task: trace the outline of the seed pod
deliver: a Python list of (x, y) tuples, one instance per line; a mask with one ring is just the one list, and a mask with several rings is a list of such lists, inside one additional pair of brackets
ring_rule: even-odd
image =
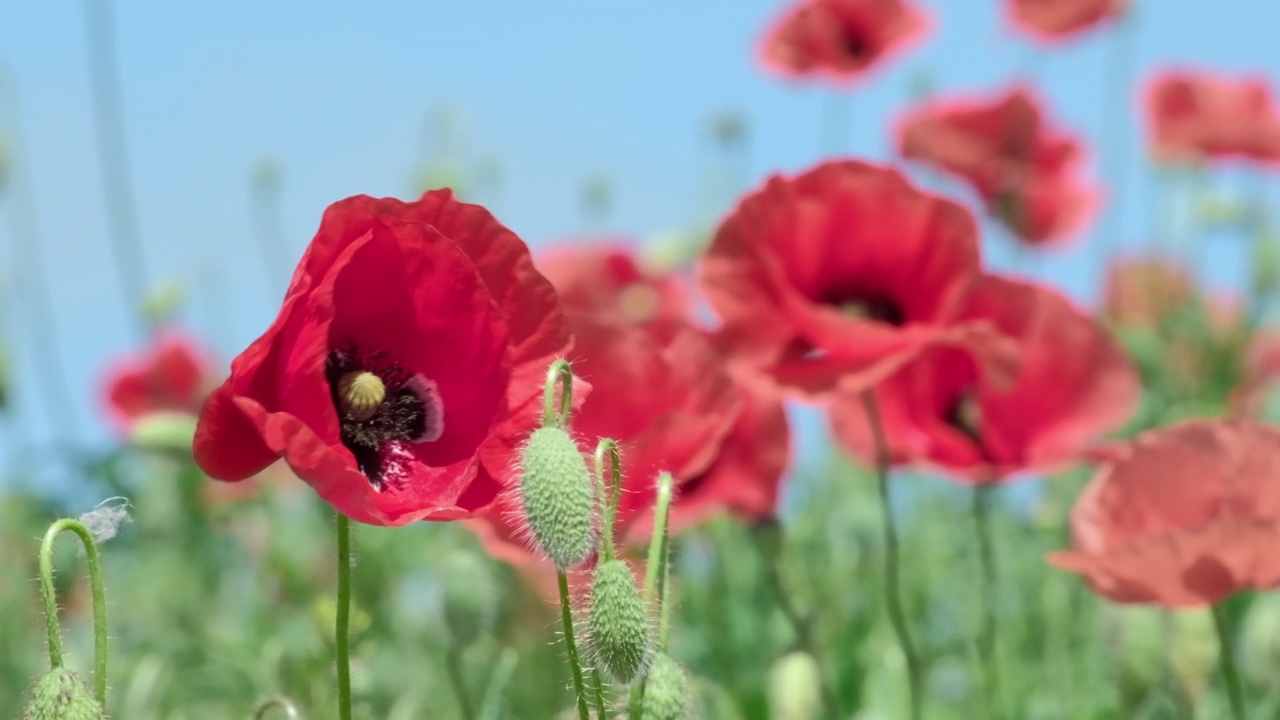
[(105, 716), (102, 708), (78, 677), (68, 669), (59, 667), (52, 670), (44, 676), (31, 688), (28, 703), (24, 709), (20, 720), (104, 720)]
[(570, 436), (561, 428), (550, 426), (537, 429), (525, 443), (520, 454), (522, 477), (520, 492), (524, 518), (538, 547), (563, 571), (582, 563), (593, 551), (595, 498), (591, 478), (582, 454)]
[(630, 567), (622, 560), (615, 559), (602, 562), (596, 570), (593, 581), (589, 621), (589, 641), (597, 666), (617, 682), (629, 683), (641, 673), (652, 656), (652, 629), (644, 601), (637, 587)]
[(493, 580), (488, 568), (482, 560), (471, 554), (453, 555), (445, 565), (444, 574), (443, 610), (446, 623), (458, 647), (467, 647), (489, 631), (495, 615), (496, 595)]
[(682, 666), (664, 652), (655, 658), (648, 674), (643, 701), (643, 720), (689, 720), (696, 717), (695, 698), (695, 690), (690, 676)]

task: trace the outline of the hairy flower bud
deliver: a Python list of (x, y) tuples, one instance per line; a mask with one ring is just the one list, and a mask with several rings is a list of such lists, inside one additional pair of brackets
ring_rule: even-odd
[(643, 701), (643, 720), (687, 720), (696, 717), (695, 690), (690, 676), (682, 666), (669, 656), (664, 653), (657, 655), (648, 673)]
[(74, 673), (65, 668), (60, 667), (53, 669), (39, 680), (31, 689), (28, 701), (20, 720), (103, 720), (105, 716), (104, 711), (87, 688)]
[(470, 554), (453, 555), (447, 562), (443, 570), (443, 606), (445, 621), (456, 644), (460, 647), (468, 646), (487, 633), (492, 625), (496, 609), (496, 589), (489, 569), (480, 558)]
[(820, 716), (822, 708), (820, 669), (818, 663), (811, 654), (801, 651), (794, 651), (776, 660), (769, 673), (769, 694), (771, 717), (781, 720), (809, 720)]
[(524, 517), (538, 546), (558, 568), (566, 570), (583, 562), (591, 553), (594, 543), (594, 493), (591, 478), (582, 454), (570, 436), (561, 428), (549, 426), (536, 430), (525, 443), (520, 453), (521, 482), (520, 491)]
[(596, 570), (593, 581), (589, 615), (589, 642), (598, 667), (619, 683), (628, 683), (640, 675), (650, 659), (652, 651), (652, 628), (644, 601), (637, 587), (630, 567), (622, 560), (615, 559), (602, 562)]

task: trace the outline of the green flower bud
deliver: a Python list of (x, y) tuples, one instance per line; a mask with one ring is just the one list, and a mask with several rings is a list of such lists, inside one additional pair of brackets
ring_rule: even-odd
[(652, 650), (652, 628), (646, 606), (630, 568), (623, 560), (614, 559), (602, 562), (596, 570), (593, 581), (589, 621), (589, 643), (598, 667), (617, 682), (628, 683), (640, 675), (650, 659)]
[(24, 709), (20, 720), (102, 720), (106, 717), (104, 711), (88, 689), (72, 671), (59, 667), (52, 670), (38, 681), (31, 689), (28, 703)]
[(190, 455), (196, 429), (197, 418), (189, 413), (174, 411), (158, 411), (144, 415), (135, 422), (130, 430), (130, 439), (134, 447), (143, 450), (161, 453), (169, 452)]
[(643, 702), (643, 720), (688, 720), (697, 716), (695, 705), (696, 695), (691, 678), (685, 669), (676, 661), (664, 653), (657, 655), (648, 673)]
[(804, 651), (794, 651), (778, 659), (770, 670), (768, 682), (771, 717), (780, 720), (808, 720), (819, 717), (822, 707), (820, 669), (814, 657)]
[(487, 565), (479, 558), (471, 554), (461, 554), (450, 557), (443, 570), (444, 587), (443, 606), (445, 621), (458, 647), (467, 647), (489, 631), (495, 617), (496, 593), (492, 576)]
[(520, 466), (523, 476), (520, 491), (524, 517), (538, 546), (559, 569), (566, 570), (583, 562), (593, 551), (595, 498), (591, 477), (579, 448), (565, 431), (559, 427), (550, 426), (536, 429), (520, 451)]

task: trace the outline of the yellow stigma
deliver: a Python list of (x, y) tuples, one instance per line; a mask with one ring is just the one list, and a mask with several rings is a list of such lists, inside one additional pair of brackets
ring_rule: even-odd
[(344, 415), (353, 420), (362, 422), (372, 417), (386, 397), (386, 387), (381, 378), (372, 372), (364, 371), (354, 371), (347, 373), (340, 378), (338, 385), (338, 400)]

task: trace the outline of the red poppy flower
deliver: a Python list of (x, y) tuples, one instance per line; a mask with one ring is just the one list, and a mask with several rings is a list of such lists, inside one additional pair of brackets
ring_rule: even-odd
[[(1017, 343), (1021, 362), (1013, 378), (997, 376), (983, 360), (980, 347), (932, 349), (875, 389), (875, 398), (894, 462), (927, 461), (955, 472), (968, 483), (994, 483), (1022, 470), (1052, 468), (1077, 458), (1095, 438), (1120, 426), (1135, 410), (1141, 388), (1131, 361), (1106, 330), (1052, 289), (987, 275), (974, 288), (960, 319), (989, 321)], [(872, 439), (860, 393), (842, 393), (832, 405), (831, 417), (837, 441), (856, 454), (872, 458)]]
[(762, 62), (769, 68), (785, 75), (796, 77), (819, 76), (838, 81), (850, 81), (864, 76), (888, 55), (921, 38), (928, 27), (926, 17), (921, 10), (902, 0), (802, 0), (789, 8), (769, 30), (761, 46)]
[(710, 302), (724, 322), (725, 341), (738, 362), (763, 369), (778, 383), (810, 393), (826, 393), (838, 382), (869, 384), (887, 375), (929, 344), (956, 340), (969, 330), (952, 322), (979, 267), (977, 233), (970, 215), (957, 204), (918, 191), (896, 171), (854, 161), (828, 162), (795, 177), (772, 177), (763, 188), (745, 197), (717, 231), (702, 265), (702, 279)]
[(675, 276), (661, 276), (647, 272), (639, 265), (631, 253), (619, 246), (563, 247), (538, 258), (538, 267), (554, 286), (566, 312), (590, 314), (605, 321), (639, 326), (660, 337), (666, 337), (684, 326), (691, 303), (682, 284)]
[(1048, 41), (1064, 40), (1122, 15), (1127, 5), (1126, 0), (1008, 0), (1007, 7), (1013, 25), (1018, 29), (1037, 39)]
[(1103, 291), (1103, 313), (1110, 321), (1123, 325), (1152, 328), (1162, 325), (1170, 313), (1193, 302), (1197, 298), (1193, 281), (1186, 269), (1172, 261), (1159, 257), (1134, 257), (1117, 259), (1108, 269)]
[(1098, 193), (1090, 189), (1078, 175), (1083, 153), (1081, 142), (1048, 124), (1038, 101), (1027, 88), (1016, 88), (998, 97), (973, 101), (931, 101), (910, 112), (899, 126), (899, 152), (903, 157), (923, 161), (968, 183), (1016, 237), (1030, 244), (1043, 244), (1071, 238), (1084, 224), (1098, 204)]
[(1280, 429), (1251, 420), (1194, 420), (1149, 431), (1137, 437), (1115, 461), (1099, 470), (1078, 499), (1072, 513), (1073, 550), (1051, 554), (1050, 564), (1082, 575), (1093, 591), (1117, 603), (1147, 603), (1176, 608), (1213, 605), (1243, 590), (1273, 588), (1280, 584), (1280, 555), (1274, 551), (1280, 541)]
[(454, 519), (484, 508), (495, 499), (517, 443), (539, 422), (543, 379), (549, 362), (569, 348), (568, 327), (550, 283), (535, 270), (525, 245), (483, 208), (457, 201), (448, 190), (429, 192), (415, 203), (358, 196), (331, 205), (298, 267), (280, 313), (271, 327), (233, 362), (230, 378), (209, 398), (202, 411), (194, 448), (197, 461), (212, 478), (230, 481), (244, 480), (280, 457), (324, 499), (350, 518), (370, 524), (398, 525), (421, 519)]
[(1154, 156), (1165, 161), (1240, 158), (1270, 163), (1280, 162), (1280, 114), (1268, 85), (1263, 80), (1215, 78), (1209, 75), (1189, 72), (1167, 72), (1154, 78), (1148, 86), (1145, 98), (1149, 145)]
[(150, 346), (137, 356), (122, 359), (111, 366), (105, 383), (106, 393), (105, 404), (115, 424), (122, 430), (126, 430), (141, 417), (151, 413), (169, 411), (196, 413), (207, 392), (208, 362), (205, 355), (191, 340), (177, 333), (167, 332), (154, 337)]

